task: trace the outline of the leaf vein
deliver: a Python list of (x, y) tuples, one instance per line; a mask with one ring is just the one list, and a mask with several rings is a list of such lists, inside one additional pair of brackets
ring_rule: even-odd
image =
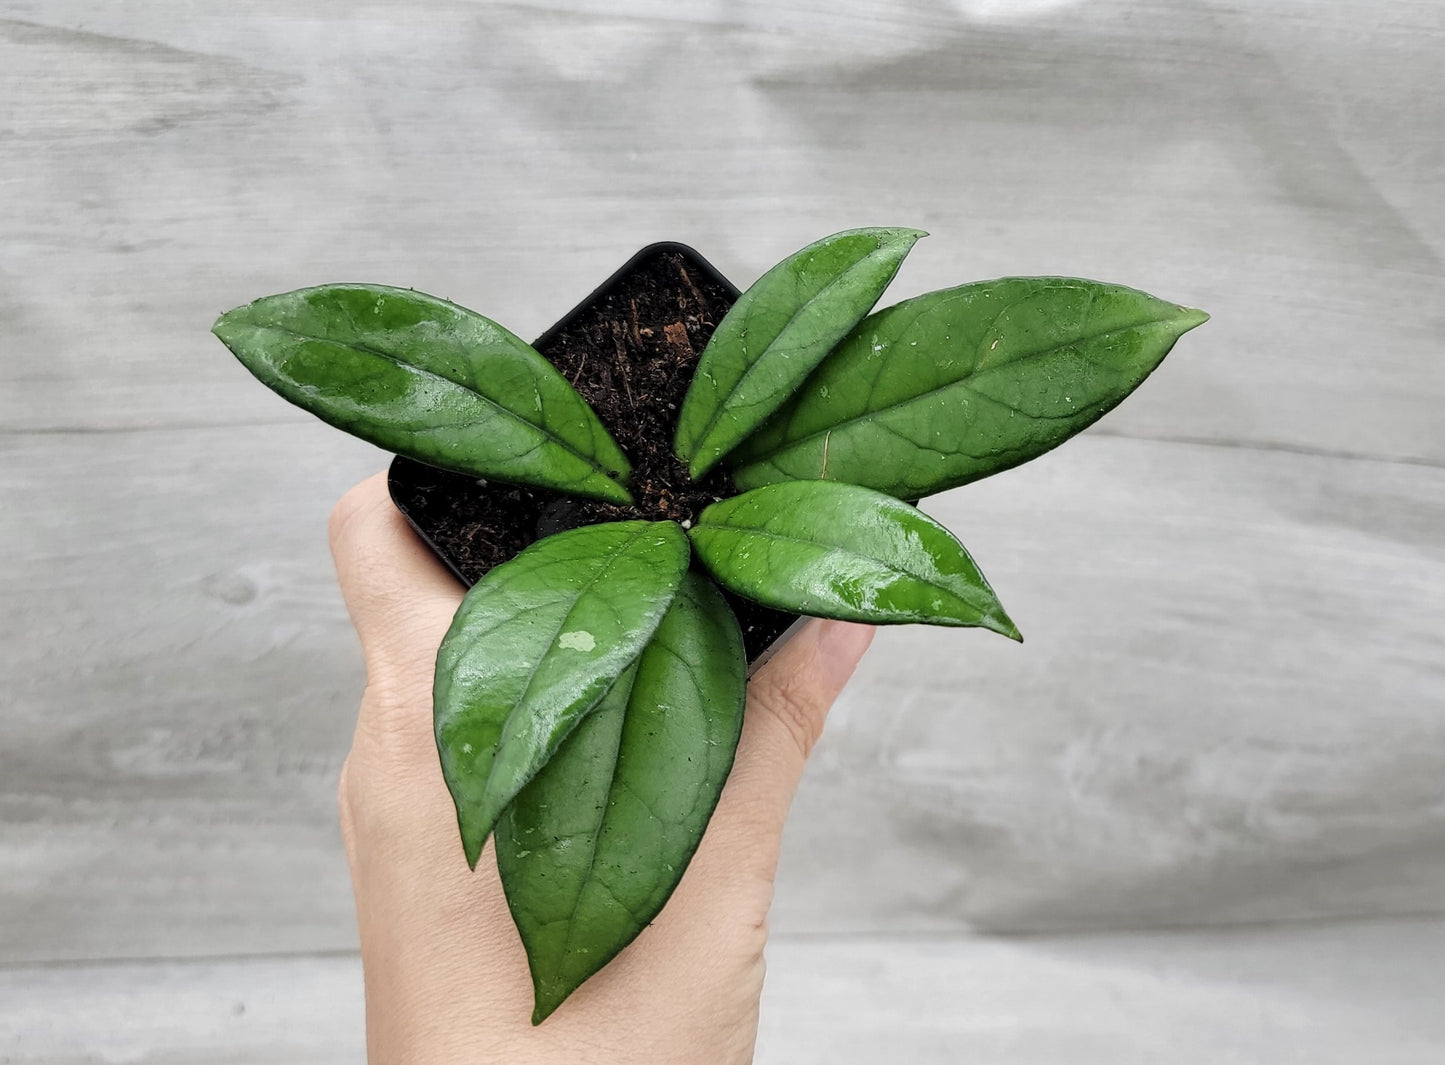
[[(978, 394), (967, 381), (970, 374), (875, 409), (867, 409), (857, 414), (783, 442), (768, 454), (760, 457), (760, 462), (786, 451), (792, 450), (828, 432), (839, 432), (857, 423), (873, 420), (935, 398), (940, 394), (959, 386)], [(1167, 322), (1166, 317), (1139, 322), (1083, 336), (1018, 356), (1012, 363), (1021, 363), (1046, 356), (1064, 348)], [(876, 377), (867, 402), (871, 402), (877, 386)]]

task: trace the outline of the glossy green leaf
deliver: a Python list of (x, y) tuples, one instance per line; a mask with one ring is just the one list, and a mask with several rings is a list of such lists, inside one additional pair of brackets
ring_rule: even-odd
[(409, 290), (372, 285), (330, 285), (263, 298), (222, 315), (212, 330), (256, 377), (285, 398), (339, 428), (386, 449), (445, 469), (625, 503), (632, 500), (615, 478), (628, 475), (628, 461), (586, 403), (554, 367), (525, 342), (492, 321), (446, 301)]
[(961, 286), (908, 300), (865, 318), (805, 383), (796, 398), (736, 452), (735, 482), (743, 489), (790, 479), (826, 479), (868, 486), (905, 499), (915, 499), (1010, 468), (1046, 452), (1093, 423), (1135, 389), (1162, 360), (1180, 335), (1205, 321), (1208, 315), (1120, 286), (1067, 278), (1013, 278)]
[(912, 506), (880, 492), (852, 485), (821, 481), (791, 481), (761, 488), (719, 502), (705, 509), (690, 533), (696, 554), (719, 582), (734, 593), (775, 608), (810, 615), (876, 623), (923, 623), (954, 626), (981, 626), (1019, 640), (1019, 634), (966, 550), (948, 530)]
[(444, 776), (456, 804), (466, 858), (473, 867), (500, 812), (549, 760), (567, 736), (643, 650), (671, 603), (690, 559), (686, 536), (675, 523), (633, 521), (586, 526), (539, 540), (512, 560), (489, 571), (467, 594), (439, 648), (434, 687), (434, 722)]
[(840, 232), (804, 248), (768, 271), (739, 298), (717, 327), (704, 350), (679, 415), (675, 449), (697, 480), (783, 404), (838, 342), (869, 312), (895, 275), (904, 257), (924, 232), (911, 229), (871, 228)]
[(701, 838), (731, 766), (743, 719), (747, 665), (738, 624), (720, 593), (704, 576), (687, 574), (669, 610), (632, 671), (623, 677), (507, 809), (496, 829), (497, 865), (529, 960), (535, 991), (534, 1024), (543, 1021), (567, 996), (629, 944), (659, 912), (681, 878)]

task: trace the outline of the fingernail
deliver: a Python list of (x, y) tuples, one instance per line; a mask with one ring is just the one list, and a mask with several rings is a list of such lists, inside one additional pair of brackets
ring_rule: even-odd
[(819, 665), (829, 680), (841, 688), (852, 675), (859, 661), (873, 639), (876, 627), (866, 624), (829, 620), (821, 623), (822, 628), (817, 637), (817, 649)]

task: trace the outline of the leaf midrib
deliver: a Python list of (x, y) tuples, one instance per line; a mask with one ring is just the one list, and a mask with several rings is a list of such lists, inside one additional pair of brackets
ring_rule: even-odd
[[(575, 903), (568, 909), (563, 947), (564, 958), (570, 955), (578, 924), (577, 917), (584, 897), (594, 877), (600, 846), (602, 831), (612, 809), (611, 802), (604, 802), (591, 835), (591, 842), (587, 868), (579, 879)], [(617, 772), (621, 759), (621, 747), (627, 724), (627, 716), (631, 709), (632, 689), (630, 687), (627, 696), (623, 703), (617, 734), (617, 743), (612, 747), (606, 792), (609, 798), (617, 781)], [(637, 680), (635, 672), (631, 681), (634, 689)], [(637, 919), (631, 910), (623, 906), (630, 916)]]
[[(661, 817), (636, 791), (634, 787), (619, 778), (618, 771), (622, 761), (622, 741), (627, 731), (627, 715), (631, 712), (633, 691), (629, 691), (628, 697), (622, 711), (623, 718), (611, 761), (607, 791), (609, 795), (619, 787), (632, 791), (635, 799), (659, 822), (672, 828), (685, 823), (697, 807), (700, 792), (693, 795), (692, 804), (683, 816), (670, 819)], [(604, 805), (593, 833), (587, 868), (579, 880), (576, 905), (569, 908), (565, 921), (567, 928), (564, 938), (564, 956), (570, 954), (577, 927), (576, 917), (579, 912), (583, 898), (594, 879), (601, 834), (613, 812), (613, 806), (609, 803)], [(642, 653), (654, 647), (672, 656), (692, 678), (696, 689), (700, 692), (706, 687), (698, 678), (693, 665), (674, 648), (650, 640)], [(638, 924), (637, 913), (624, 902), (603, 882), (595, 881)], [(696, 848), (696, 841), (692, 850), (684, 861), (689, 863)], [(638, 679), (636, 674), (633, 679), (634, 690)], [(676, 880), (670, 890), (676, 890)], [(701, 712), (706, 719), (706, 709)]]
[[(878, 417), (927, 400), (951, 388), (963, 387), (986, 399), (994, 398), (975, 390), (969, 380), (976, 375), (971, 369), (967, 374), (941, 385), (902, 400), (843, 419), (826, 427), (783, 442), (777, 447), (744, 465), (751, 465), (766, 462), (783, 453), (828, 433), (835, 433), (858, 422)], [(1068, 346), (1080, 344), (1151, 326), (1169, 323), (1170, 318), (1155, 318), (1079, 337), (1022, 355), (993, 369), (1025, 363), (1045, 356)]]
[(957, 592), (923, 576), (898, 567), (876, 557), (863, 554), (854, 549), (832, 544), (821, 544), (815, 541), (758, 528), (726, 525), (713, 522), (699, 522), (697, 530), (710, 529), (742, 535), (750, 535), (792, 544), (801, 545), (820, 550), (831, 550), (838, 551), (850, 557), (873, 563), (892, 573), (913, 579), (963, 602), (969, 602)]
[[(582, 586), (572, 598), (561, 621), (555, 629), (546, 646), (550, 649), (570, 619), (581, 596), (587, 593), (616, 560), (619, 555), (628, 549), (646, 530), (640, 530), (612, 553), (599, 571)], [(518, 615), (514, 612), (471, 636), (467, 641), (465, 649), (454, 654), (453, 663), (460, 662), (469, 656), (483, 639), (515, 620)], [(502, 730), (520, 702), (524, 701), (531, 688), (546, 652), (545, 650), (529, 672), (522, 692), (509, 710), (498, 730), (498, 742)], [(493, 757), (497, 750), (494, 744)]]
[(332, 344), (378, 357), (397, 366), (465, 390), (484, 404), (512, 420), (531, 427), (545, 438), (582, 461), (608, 480), (617, 483), (609, 472), (599, 464), (598, 459), (585, 454), (544, 426), (531, 421), (471, 386), (453, 380), (443, 375), (419, 366), (363, 342), (345, 342), (321, 336), (312, 336), (279, 325), (263, 324), (249, 320), (245, 323), (255, 330), (277, 333), (302, 341)]
[[(869, 252), (831, 280), (794, 311), (758, 357), (750, 362), (724, 398), (698, 437), (697, 452), (710, 445), (709, 439), (724, 415), (730, 412), (729, 403), (741, 390), (761, 364), (765, 356), (776, 347), (777, 343), (807, 309), (870, 260), (879, 257), (893, 246), (889, 245)], [(751, 300), (750, 306), (745, 309), (745, 313), (751, 314)]]
[[(509, 722), (520, 706), (526, 703), (541, 666), (575, 612), (580, 601), (615, 565), (620, 557), (628, 551), (648, 530), (643, 527), (633, 534), (610, 554), (597, 571), (574, 595), (561, 620), (546, 644), (546, 648), (530, 670), (522, 692), (509, 709), (503, 727)], [(594, 707), (607, 695), (605, 690), (595, 703)], [(581, 721), (585, 713), (576, 720)]]

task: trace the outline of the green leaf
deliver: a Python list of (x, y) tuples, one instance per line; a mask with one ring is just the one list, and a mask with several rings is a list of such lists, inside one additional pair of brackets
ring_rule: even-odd
[(821, 481), (792, 481), (769, 486), (718, 502), (704, 510), (691, 532), (695, 552), (715, 578), (730, 591), (773, 608), (809, 615), (883, 624), (916, 622), (954, 626), (981, 626), (1019, 640), (1020, 635), (964, 547), (948, 530), (912, 506), (880, 492), (852, 485)]
[(510, 806), (495, 830), (498, 867), (529, 960), (535, 991), (534, 1024), (546, 1019), (567, 996), (629, 944), (662, 909), (695, 852), (731, 766), (743, 719), (746, 663), (739, 626), (719, 591), (699, 574), (687, 574), (670, 609), (632, 671), (622, 678)]
[(796, 398), (736, 452), (735, 482), (744, 489), (790, 479), (827, 479), (868, 486), (905, 499), (915, 499), (1019, 465), (1063, 443), (1123, 400), (1163, 359), (1180, 335), (1207, 320), (1208, 315), (1120, 286), (1067, 278), (1013, 278), (967, 285), (916, 297), (865, 318), (805, 383)]
[(668, 522), (630, 521), (586, 526), (539, 540), (512, 560), (489, 571), (467, 594), (439, 648), (434, 688), (434, 722), (444, 776), (455, 802), (467, 861), (473, 868), (500, 812), (546, 763), (566, 737), (641, 652), (669, 607), (689, 561), (688, 541), (678, 525)]
[(773, 267), (740, 297), (716, 329), (705, 348), (680, 412), (675, 446), (677, 455), (689, 463), (691, 477), (700, 478), (789, 398), (806, 377), (877, 302), (915, 242), (926, 233), (914, 229), (874, 228), (840, 232), (806, 247)]
[(443, 300), (409, 290), (372, 285), (329, 285), (268, 297), (226, 313), (212, 330), (258, 379), (288, 400), (333, 425), (385, 449), (449, 470), (626, 503), (631, 497), (612, 477), (626, 478), (629, 463), (590, 408), (559, 372), (529, 345), (491, 320)]

